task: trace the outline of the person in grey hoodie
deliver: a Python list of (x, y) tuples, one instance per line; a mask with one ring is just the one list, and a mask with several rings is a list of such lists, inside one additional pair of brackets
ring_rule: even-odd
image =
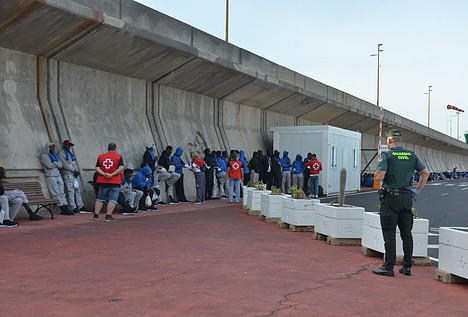
[(84, 205), (81, 194), (80, 186), (78, 178), (80, 174), (76, 160), (75, 156), (70, 150), (74, 144), (69, 140), (63, 140), (63, 149), (59, 152), (58, 156), (62, 167), (61, 171), (65, 186), (68, 196), (68, 200), (72, 210), (75, 214), (79, 213), (81, 209)]
[(51, 142), (47, 142), (44, 148), (43, 152), (40, 157), (40, 161), (42, 165), (44, 170), (46, 183), (51, 196), (59, 200), (59, 206), (62, 215), (74, 215), (74, 213), (69, 211), (67, 205), (68, 205), (65, 194), (64, 189), (64, 183), (60, 174), (60, 169), (62, 168), (62, 164), (59, 159), (55, 152), (55, 144)]

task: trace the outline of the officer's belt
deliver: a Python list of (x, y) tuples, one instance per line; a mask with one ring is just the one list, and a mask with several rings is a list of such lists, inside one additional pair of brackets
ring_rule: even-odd
[(385, 191), (390, 194), (396, 194), (400, 195), (407, 194), (412, 194), (412, 192), (410, 190), (401, 188), (384, 188)]

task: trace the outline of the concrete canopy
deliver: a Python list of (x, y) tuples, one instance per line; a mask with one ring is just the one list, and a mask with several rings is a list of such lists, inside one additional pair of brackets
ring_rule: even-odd
[[(51, 0), (1, 0), (0, 5), (0, 46), (25, 53), (131, 77), (203, 95), (315, 122), (319, 124), (324, 123), (377, 136), (379, 129), (379, 110), (376, 106), (358, 98), (313, 80), (217, 38), (131, 0), (110, 1), (72, 0), (55, 1)], [(468, 145), (389, 111), (384, 111), (384, 128), (397, 127), (404, 133), (406, 141), (418, 145), (456, 153), (466, 153)]]

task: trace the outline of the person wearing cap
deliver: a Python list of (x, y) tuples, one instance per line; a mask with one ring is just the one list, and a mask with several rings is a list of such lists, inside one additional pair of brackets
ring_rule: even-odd
[(62, 215), (74, 215), (74, 213), (70, 211), (67, 206), (68, 204), (65, 193), (63, 180), (60, 174), (60, 169), (62, 168), (62, 164), (59, 159), (55, 152), (55, 144), (51, 142), (47, 142), (45, 146), (44, 145), (44, 150), (40, 157), (40, 162), (44, 169), (45, 179), (50, 195), (54, 198), (58, 199), (59, 201), (58, 205)]
[[(403, 244), (403, 250), (404, 254), (403, 265), (399, 270), (401, 274), (409, 276), (411, 273), (413, 246), (413, 240), (411, 231), (413, 224), (412, 201), (415, 196), (419, 194), (424, 187), (429, 176), (429, 172), (425, 166), (413, 151), (408, 150), (402, 147), (402, 135), (400, 130), (391, 130), (386, 133), (386, 140), (389, 150), (381, 153), (374, 176), (376, 181), (382, 182), (382, 187), (379, 191), (380, 207), (380, 219), (384, 241), (385, 251), (385, 261), (383, 266), (377, 269), (373, 269), (374, 274), (389, 276), (394, 276), (394, 267), (396, 259), (396, 225), (399, 227)], [(420, 175), (419, 181), (416, 188), (412, 188), (413, 171), (417, 171)]]
[[(123, 208), (122, 213), (130, 213), (128, 212), (134, 213), (138, 211), (139, 202), (143, 196), (143, 191), (133, 188), (131, 181), (132, 181), (134, 169), (132, 164), (128, 163), (124, 170), (123, 175), (122, 184), (120, 194), (124, 196), (124, 201), (125, 203), (121, 204)], [(128, 204), (129, 208), (125, 205)]]
[(80, 185), (78, 177), (80, 173), (74, 154), (71, 151), (71, 147), (75, 145), (69, 140), (64, 140), (62, 146), (62, 150), (59, 152), (58, 157), (62, 165), (61, 172), (68, 198), (68, 202), (70, 206), (73, 213), (77, 214), (84, 206), (81, 193)]

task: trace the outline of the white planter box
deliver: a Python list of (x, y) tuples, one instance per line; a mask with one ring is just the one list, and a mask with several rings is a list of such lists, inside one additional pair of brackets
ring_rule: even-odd
[(264, 193), (270, 193), (270, 191), (268, 190), (257, 190), (253, 188), (252, 189), (251, 191), (250, 189), (247, 191), (248, 195), (247, 206), (248, 210), (256, 211), (260, 211), (261, 209), (261, 195)]
[(269, 193), (263, 193), (261, 196), (261, 214), (269, 218), (280, 218), (281, 216), (282, 202), (282, 198), (286, 195), (272, 195)]
[(245, 186), (242, 186), (243, 199), (242, 200), (242, 205), (244, 209), (247, 209), (248, 201), (248, 190), (253, 188)]
[[(383, 237), (380, 222), (380, 215), (376, 212), (364, 212), (363, 225), (362, 246), (383, 253), (385, 253)], [(414, 248), (413, 246), (413, 257), (423, 257), (427, 256), (429, 220), (425, 219), (414, 219), (414, 222), (412, 231)], [(396, 231), (396, 256), (403, 256), (402, 242), (399, 230), (397, 226)]]
[(287, 195), (288, 196), (283, 196), (282, 200), (281, 221), (291, 225), (302, 226), (315, 226), (315, 205), (321, 201), (317, 199), (294, 199)]
[(327, 204), (319, 203), (315, 205), (316, 213), (316, 222), (314, 231), (327, 236), (337, 238), (362, 239), (363, 218), (365, 209), (361, 207), (349, 206), (338, 207)]
[(468, 228), (454, 227), (441, 227), (439, 230), (439, 258), (438, 269), (468, 279)]

